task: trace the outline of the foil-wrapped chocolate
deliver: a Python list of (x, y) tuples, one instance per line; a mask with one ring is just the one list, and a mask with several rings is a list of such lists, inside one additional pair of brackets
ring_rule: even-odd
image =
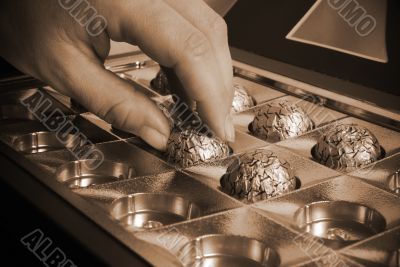
[(321, 136), (312, 152), (314, 158), (319, 162), (333, 169), (344, 171), (350, 171), (367, 165), (378, 160), (382, 154), (381, 147), (377, 139), (368, 129), (352, 124), (341, 124), (334, 127), (322, 136)]
[(166, 95), (171, 94), (171, 90), (169, 88), (169, 84), (167, 76), (164, 72), (165, 71), (160, 70), (157, 74), (155, 78), (152, 80), (151, 80), (150, 84), (153, 90), (154, 90), (160, 94), (162, 95)]
[(314, 129), (314, 123), (310, 118), (301, 108), (294, 104), (287, 101), (281, 101), (279, 102), (274, 102), (266, 104), (257, 109), (255, 117), (253, 121), (249, 126), (249, 129), (252, 134), (260, 138), (271, 142), (275, 142), (300, 135)]
[(227, 143), (217, 138), (210, 137), (199, 132), (193, 129), (188, 129), (181, 131), (174, 129), (171, 134), (167, 144), (167, 150), (166, 155), (168, 162), (178, 164), (182, 167), (187, 167), (220, 159), (227, 157), (230, 153), (230, 149)]
[(232, 105), (232, 111), (237, 113), (243, 111), (252, 107), (255, 105), (253, 98), (251, 97), (244, 86), (238, 83), (234, 83), (234, 95)]
[(197, 112), (192, 110), (186, 103), (178, 101), (173, 97), (176, 95), (169, 95), (165, 96), (161, 96), (153, 97), (152, 99), (163, 112), (166, 117), (168, 118), (171, 129), (175, 127), (185, 129), (190, 127), (194, 127), (198, 126), (202, 122)]
[(240, 199), (252, 202), (280, 195), (291, 191), (296, 188), (296, 179), (293, 171), (288, 162), (278, 158), (273, 152), (266, 150), (259, 149), (254, 152), (244, 154), (236, 158), (234, 162), (228, 167), (226, 174), (223, 175), (220, 181), (221, 186), (223, 191)]

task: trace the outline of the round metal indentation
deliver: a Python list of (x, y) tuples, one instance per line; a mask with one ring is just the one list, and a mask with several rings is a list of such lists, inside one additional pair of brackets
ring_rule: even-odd
[(96, 161), (88, 159), (89, 160), (80, 160), (67, 163), (58, 168), (56, 172), (56, 176), (58, 181), (65, 184), (73, 189), (80, 188), (84, 188), (89, 186), (107, 183), (125, 179), (131, 178), (135, 176), (135, 169), (126, 163), (116, 162), (106, 160), (102, 161), (97, 167)]
[(0, 108), (0, 120), (4, 121), (5, 120), (26, 120), (35, 121), (36, 119), (34, 115), (28, 109), (23, 106), (17, 105), (1, 105)]
[(386, 222), (383, 216), (376, 210), (360, 204), (344, 201), (322, 201), (320, 202), (315, 202), (305, 206), (297, 211), (294, 216), (295, 222), (301, 230), (305, 231), (317, 237), (322, 239), (323, 243), (329, 247), (338, 248), (345, 246), (349, 244), (366, 238), (382, 231), (386, 228)]
[(390, 190), (396, 194), (400, 195), (400, 169), (398, 169), (392, 176), (389, 182), (389, 186)]
[(80, 144), (81, 140), (78, 136), (70, 134), (62, 136), (62, 140), (55, 132), (35, 132), (31, 133), (22, 135), (15, 138), (12, 143), (12, 147), (16, 150), (23, 153), (32, 154), (62, 149), (75, 147)]
[(179, 252), (180, 259), (184, 266), (197, 266), (201, 267), (210, 266), (216, 267), (221, 266), (239, 267), (279, 266), (280, 262), (280, 257), (276, 251), (260, 241), (241, 236), (225, 235), (206, 235), (195, 239), (186, 244)]
[(201, 212), (197, 205), (178, 195), (158, 193), (138, 193), (123, 197), (114, 201), (111, 205), (110, 210), (111, 216), (122, 223), (128, 230), (135, 231), (145, 230), (162, 227), (163, 226), (195, 218), (200, 216)]

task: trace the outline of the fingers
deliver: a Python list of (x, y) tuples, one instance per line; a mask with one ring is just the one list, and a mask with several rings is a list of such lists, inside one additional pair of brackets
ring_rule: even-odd
[[(214, 54), (219, 64), (220, 75), (223, 76), (226, 92), (233, 97), (232, 82), (233, 73), (231, 56), (228, 43), (227, 26), (223, 18), (220, 16), (213, 10), (202, 0), (195, 0), (191, 1), (183, 0), (163, 0), (166, 2), (199, 30), (206, 35), (213, 49)], [(230, 104), (232, 99), (226, 96), (226, 99)]]
[(142, 50), (161, 64), (174, 69), (189, 97), (197, 102), (199, 113), (205, 123), (220, 137), (229, 141), (234, 141), (234, 130), (230, 118), (230, 109), (231, 103), (226, 99), (231, 97), (226, 88), (219, 61), (216, 57), (213, 46), (206, 35), (167, 4), (160, 0), (138, 0), (124, 2), (124, 6), (117, 10), (113, 10), (118, 17), (109, 15), (119, 21), (110, 23), (109, 34), (112, 38), (137, 43)]
[(135, 134), (139, 136), (150, 145), (159, 150), (165, 150), (170, 131), (169, 125), (167, 119), (156, 105), (148, 98), (135, 90), (131, 85), (105, 69), (101, 63), (94, 54), (92, 56), (85, 54), (73, 47), (65, 49), (60, 57), (64, 60), (58, 64), (61, 69), (58, 73), (62, 73), (62, 76), (56, 78), (56, 87), (61, 89), (87, 108), (87, 109), (118, 128)]

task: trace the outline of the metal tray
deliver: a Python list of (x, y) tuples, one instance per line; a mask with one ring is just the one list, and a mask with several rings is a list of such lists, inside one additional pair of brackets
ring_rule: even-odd
[[(248, 75), (251, 71), (238, 71), (236, 67), (235, 72), (241, 75), (234, 80), (244, 85), (257, 103), (257, 108), (269, 101), (286, 100), (296, 103), (308, 113), (317, 125), (316, 129), (303, 135), (272, 144), (252, 136), (248, 131), (248, 125), (254, 116), (254, 108), (234, 115), (236, 141), (230, 145), (234, 152), (231, 156), (219, 161), (184, 169), (168, 164), (163, 153), (154, 150), (137, 137), (121, 131), (75, 104), (71, 99), (56, 92), (52, 88), (32, 89), (20, 91), (1, 91), (0, 111), (5, 120), (0, 121), (0, 140), (11, 148), (25, 170), (33, 172), (36, 178), (53, 190), (108, 235), (152, 264), (159, 266), (192, 266), (193, 264), (219, 266), (326, 266), (333, 263), (337, 266), (398, 266), (398, 261), (400, 213), (400, 198), (395, 192), (399, 181), (394, 175), (400, 167), (400, 132), (379, 126), (379, 113), (367, 118), (369, 122), (347, 115), (349, 108), (342, 109), (339, 101), (333, 105), (317, 95), (306, 94), (269, 78), (261, 79)], [(279, 157), (290, 163), (298, 180), (298, 188), (292, 192), (256, 203), (243, 202), (222, 192), (220, 186), (220, 178), (226, 171), (228, 166), (237, 156), (260, 148), (272, 151)], [(386, 153), (384, 158), (375, 163), (346, 175), (322, 165), (313, 160), (311, 150), (321, 134), (337, 123), (354, 123), (366, 127), (375, 134)], [(82, 146), (82, 152), (94, 147), (104, 155), (104, 162), (95, 169), (86, 168), (95, 158), (77, 158), (68, 147), (58, 146), (57, 141), (47, 128), (19, 105), (21, 99), (34, 95), (37, 90), (43, 90), (94, 146)], [(158, 72), (159, 66), (142, 53), (138, 52), (107, 61), (107, 68), (128, 81), (138, 90), (152, 97), (158, 95), (150, 87), (150, 82)], [(40, 153), (28, 154), (29, 150)], [(12, 113), (15, 120), (8, 119)], [(98, 244), (90, 243), (93, 249)]]

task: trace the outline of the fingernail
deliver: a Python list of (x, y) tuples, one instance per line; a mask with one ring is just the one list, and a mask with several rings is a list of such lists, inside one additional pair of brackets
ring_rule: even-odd
[(233, 125), (233, 121), (231, 115), (228, 114), (225, 121), (225, 133), (226, 141), (230, 142), (234, 142), (235, 138), (235, 130)]
[(158, 150), (163, 151), (167, 150), (166, 149), (168, 138), (163, 134), (156, 129), (153, 128), (148, 126), (144, 126), (140, 129), (139, 134), (139, 136), (146, 142)]

